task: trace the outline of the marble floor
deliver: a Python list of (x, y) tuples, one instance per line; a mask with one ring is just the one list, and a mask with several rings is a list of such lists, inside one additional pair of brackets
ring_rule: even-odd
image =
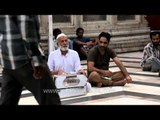
[[(61, 99), (62, 103), (62, 105), (160, 105), (160, 77), (158, 77), (158, 73), (145, 72), (141, 70), (139, 65), (140, 59), (142, 55), (142, 52), (131, 52), (133, 53), (128, 53), (118, 54), (118, 55), (120, 59), (126, 67), (131, 76), (133, 80), (133, 83), (127, 84), (125, 86), (121, 87), (122, 86), (106, 87), (100, 88), (92, 87), (91, 91), (85, 95), (76, 97), (66, 98)], [(19, 102), (19, 105), (38, 105), (38, 104), (31, 93), (25, 89), (22, 93), (22, 94), (21, 98)], [(110, 65), (110, 69), (111, 71), (115, 71), (119, 70), (115, 64), (111, 61)], [(86, 68), (86, 61), (82, 61), (83, 67)]]

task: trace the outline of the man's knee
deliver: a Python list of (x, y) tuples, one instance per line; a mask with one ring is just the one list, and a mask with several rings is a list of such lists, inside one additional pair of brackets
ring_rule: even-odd
[(159, 72), (160, 68), (157, 66), (153, 65), (151, 68), (151, 72)]
[(100, 75), (95, 71), (93, 71), (93, 73), (92, 71), (88, 77), (89, 82), (96, 81), (98, 81), (94, 78), (98, 78), (96, 77)]
[(114, 81), (123, 80), (125, 78), (122, 72), (120, 71), (116, 72), (114, 72), (112, 76), (112, 80)]
[(96, 71), (92, 71), (94, 72), (91, 72), (89, 76), (95, 77), (95, 76), (99, 75)]
[(143, 71), (151, 71), (151, 64), (144, 64), (144, 66), (142, 68)]
[(158, 59), (156, 57), (151, 64), (152, 68), (151, 66), (151, 71), (154, 72), (158, 72), (160, 69), (160, 63)]

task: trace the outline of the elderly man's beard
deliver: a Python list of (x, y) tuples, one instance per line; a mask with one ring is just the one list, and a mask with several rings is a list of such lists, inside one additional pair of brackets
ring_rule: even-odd
[(67, 51), (68, 50), (68, 46), (61, 46), (59, 47), (61, 51)]

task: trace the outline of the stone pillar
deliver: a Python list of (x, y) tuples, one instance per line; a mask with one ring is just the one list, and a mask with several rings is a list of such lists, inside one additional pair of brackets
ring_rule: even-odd
[(41, 38), (40, 42), (45, 55), (48, 56), (48, 38), (49, 31), (48, 27), (49, 29), (48, 22), (48, 15), (40, 15), (40, 30)]

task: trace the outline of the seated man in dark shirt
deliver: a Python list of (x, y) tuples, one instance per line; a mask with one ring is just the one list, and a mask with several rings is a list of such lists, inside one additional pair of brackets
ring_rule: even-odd
[[(97, 87), (108, 86), (123, 86), (127, 83), (131, 83), (132, 81), (132, 79), (127, 71), (127, 70), (117, 56), (115, 51), (113, 49), (108, 46), (110, 41), (111, 36), (110, 34), (105, 32), (102, 32), (99, 34), (98, 45), (92, 48), (89, 52), (87, 60), (87, 65), (88, 79), (91, 84), (97, 86)], [(113, 72), (109, 70), (109, 66), (110, 58), (113, 59), (114, 63), (119, 67), (120, 71), (115, 71)]]
[(74, 40), (73, 45), (73, 49), (77, 51), (79, 54), (81, 60), (86, 60), (88, 55), (88, 53), (90, 49), (91, 48), (96, 45), (96, 40), (92, 40), (88, 37), (84, 37), (83, 35), (84, 33), (84, 29), (80, 27), (78, 29), (77, 27), (76, 34), (77, 36)]

